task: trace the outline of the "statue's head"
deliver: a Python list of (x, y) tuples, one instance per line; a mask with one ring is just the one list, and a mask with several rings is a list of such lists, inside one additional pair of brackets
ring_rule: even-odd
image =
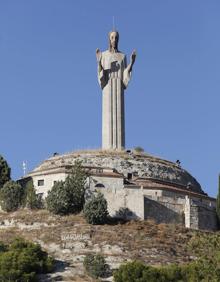
[(113, 51), (118, 51), (118, 49), (119, 35), (118, 31), (110, 31), (109, 34), (109, 51), (115, 50)]

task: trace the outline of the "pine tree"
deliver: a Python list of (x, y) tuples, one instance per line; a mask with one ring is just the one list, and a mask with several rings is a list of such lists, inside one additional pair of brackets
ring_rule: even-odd
[(219, 223), (220, 223), (220, 173), (219, 175), (218, 192), (216, 204), (216, 210)]
[(37, 194), (33, 184), (33, 180), (31, 178), (31, 180), (27, 182), (25, 192), (25, 200), (24, 198), (25, 204), (24, 204), (27, 208), (32, 209), (37, 209), (42, 208), (43, 204), (41, 198)]
[(64, 182), (59, 182), (55, 183), (51, 190), (48, 193), (46, 200), (47, 205), (47, 209), (51, 212), (62, 215), (80, 212), (83, 208), (84, 202), (85, 187), (86, 181), (87, 176), (81, 162), (80, 161), (76, 161), (70, 174)]
[(9, 166), (8, 165), (7, 161), (0, 155), (0, 188), (2, 188), (4, 184), (10, 180), (10, 176), (11, 170)]
[(21, 205), (22, 203), (23, 192), (24, 192), (22, 187), (17, 182), (13, 181), (7, 181), (1, 189), (0, 194), (1, 204), (1, 208), (5, 211), (9, 212), (17, 210)]
[(84, 201), (85, 190), (86, 180), (87, 176), (83, 167), (82, 166), (82, 162), (80, 161), (76, 161), (71, 172), (68, 176), (65, 181), (65, 188), (68, 192), (69, 196), (69, 209), (70, 213), (80, 212), (83, 208), (85, 200)]
[(64, 215), (69, 213), (69, 203), (68, 205), (69, 197), (68, 192), (65, 188), (64, 183), (63, 181), (57, 181), (53, 186), (51, 190), (48, 192), (48, 196), (46, 198), (47, 209), (51, 212), (55, 214), (57, 214)]
[(88, 223), (93, 224), (105, 224), (107, 221), (108, 215), (107, 202), (103, 195), (99, 192), (97, 196), (93, 195), (93, 197), (89, 200), (86, 203), (84, 207), (84, 215)]

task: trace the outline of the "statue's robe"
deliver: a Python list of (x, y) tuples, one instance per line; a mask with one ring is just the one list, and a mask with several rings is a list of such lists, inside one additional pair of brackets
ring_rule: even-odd
[(118, 52), (110, 52), (109, 50), (102, 52), (101, 63), (103, 69), (99, 72), (98, 68), (98, 80), (103, 93), (102, 94), (102, 149), (116, 149), (120, 150), (125, 148), (125, 128), (124, 105), (124, 92), (130, 80), (131, 74), (128, 70), (127, 66), (126, 57), (124, 53)]

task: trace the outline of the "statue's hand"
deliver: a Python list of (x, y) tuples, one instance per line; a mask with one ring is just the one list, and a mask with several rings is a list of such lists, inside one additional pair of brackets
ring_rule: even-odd
[(133, 50), (133, 51), (130, 58), (131, 64), (133, 65), (135, 61), (136, 57), (136, 50)]
[(102, 55), (100, 49), (96, 49), (96, 55), (97, 61), (100, 65), (101, 63), (101, 59)]

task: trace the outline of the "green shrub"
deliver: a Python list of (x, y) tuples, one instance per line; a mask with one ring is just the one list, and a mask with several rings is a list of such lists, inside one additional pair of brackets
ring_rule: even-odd
[(172, 265), (161, 267), (155, 267), (147, 266), (140, 262), (134, 261), (120, 266), (118, 270), (114, 274), (114, 282), (147, 282), (145, 281), (155, 282), (207, 282), (211, 281), (216, 282), (220, 281), (220, 238), (219, 234), (206, 234), (202, 235), (197, 233), (190, 241), (189, 246), (190, 252), (198, 258), (198, 259), (190, 263), (182, 265)]
[(10, 176), (11, 170), (9, 166), (8, 165), (7, 161), (0, 155), (0, 188), (2, 188), (4, 184), (10, 180)]
[(181, 281), (185, 281), (185, 275), (184, 275), (182, 266), (174, 264), (173, 264), (166, 266), (162, 267), (158, 267), (157, 269), (154, 268), (157, 273), (157, 277), (158, 281), (162, 281), (161, 282), (165, 281), (174, 282)]
[(68, 214), (69, 210), (69, 206), (68, 201), (69, 203), (69, 197), (68, 192), (65, 188), (64, 182), (62, 181), (57, 181), (52, 188), (48, 193), (48, 197), (47, 195), (46, 200), (47, 209), (51, 212), (55, 214), (59, 214), (62, 215)]
[(101, 193), (97, 193), (99, 194), (96, 196), (93, 195), (91, 199), (87, 201), (84, 207), (84, 215), (88, 223), (93, 224), (103, 224), (107, 222), (108, 214), (107, 206), (107, 202), (104, 197)]
[(52, 188), (48, 193), (46, 200), (47, 208), (50, 212), (57, 214), (63, 215), (67, 214), (80, 212), (83, 208), (84, 202), (86, 175), (81, 165), (81, 162), (76, 162), (71, 173), (66, 179), (65, 182), (56, 182)]
[(117, 282), (173, 282), (181, 282), (185, 281), (189, 282), (192, 281), (196, 282), (198, 280), (188, 280), (186, 274), (189, 276), (187, 271), (189, 270), (186, 267), (183, 272), (183, 268), (177, 265), (171, 265), (163, 267), (154, 267), (146, 265), (139, 261), (134, 261), (121, 265), (119, 268), (114, 274), (114, 281)]
[(17, 182), (11, 181), (7, 181), (9, 182), (6, 182), (0, 192), (1, 204), (1, 206), (3, 210), (8, 212), (17, 210), (21, 205), (22, 201), (23, 194), (23, 190), (21, 186)]
[(43, 203), (42, 198), (38, 195), (37, 194), (33, 184), (33, 180), (31, 179), (32, 180), (28, 181), (25, 187), (24, 204), (24, 206), (30, 209), (38, 209), (43, 208)]
[(134, 151), (138, 153), (140, 153), (144, 152), (144, 149), (142, 147), (138, 146), (134, 148)]
[(85, 256), (83, 264), (87, 273), (92, 277), (95, 278), (104, 277), (106, 274), (108, 267), (103, 256), (100, 254), (98, 254), (94, 255), (90, 254)]
[(66, 179), (65, 182), (65, 188), (67, 191), (69, 195), (69, 203), (68, 201), (69, 208), (69, 212), (71, 213), (80, 212), (83, 208), (85, 200), (84, 196), (85, 194), (85, 188), (86, 180), (87, 176), (83, 167), (82, 166), (82, 162), (80, 161), (76, 161), (70, 174)]
[(193, 237), (191, 239), (189, 243), (189, 248), (193, 255), (197, 256), (199, 259), (192, 263), (189, 268), (186, 272), (190, 271), (190, 275), (193, 276), (199, 277), (200, 281), (219, 281), (220, 273), (220, 236), (218, 232), (213, 234), (197, 234)]
[[(117, 282), (142, 282), (143, 277), (146, 266), (142, 263), (138, 261), (132, 261), (134, 262), (129, 262), (120, 266), (118, 270), (114, 272), (114, 281)], [(149, 281), (151, 281), (150, 279)]]
[(16, 238), (9, 246), (5, 246), (3, 251), (0, 254), (0, 281), (38, 281), (36, 274), (51, 272), (53, 268), (54, 260), (45, 253), (38, 244), (33, 244), (35, 243), (28, 242), (21, 238)]

